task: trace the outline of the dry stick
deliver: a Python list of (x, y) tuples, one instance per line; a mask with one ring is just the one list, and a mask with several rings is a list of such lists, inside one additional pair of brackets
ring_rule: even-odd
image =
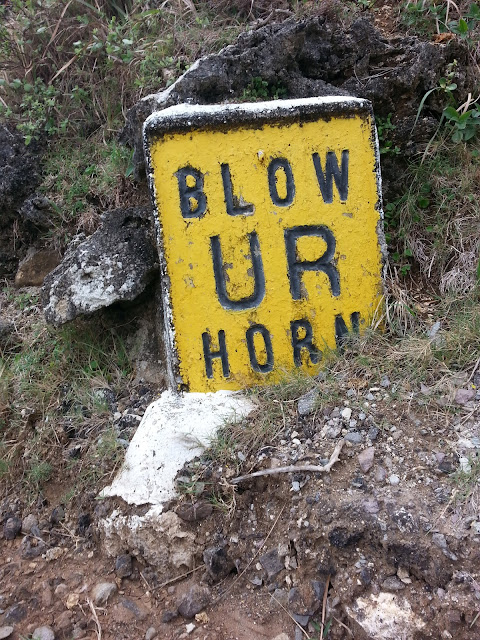
[(475, 624), (478, 619), (480, 615), (480, 610), (476, 615), (471, 624), (470, 623), (470, 628), (472, 628), (474, 624)]
[(351, 630), (340, 620), (334, 616), (333, 615), (333, 619), (338, 623), (348, 632), (351, 637), (353, 637), (353, 634)]
[(267, 535), (260, 546), (255, 554), (243, 570), (226, 590), (223, 592), (213, 601), (212, 606), (215, 605), (238, 583), (257, 557), (265, 545), (276, 525), (285, 508), (286, 502), (282, 507)]
[(295, 619), (285, 606), (271, 593), (270, 596), (287, 614), (306, 637), (308, 638), (308, 634), (305, 630)]
[(242, 476), (231, 479), (231, 484), (236, 484), (252, 478), (259, 477), (281, 473), (308, 472), (330, 472), (331, 468), (339, 459), (339, 455), (345, 443), (345, 439), (341, 439), (337, 444), (328, 463), (324, 466), (314, 465), (301, 465), (297, 466), (293, 465), (289, 466), (266, 469)]
[(480, 357), (476, 362), (476, 363), (467, 381), (467, 385), (474, 376), (480, 364)]
[(97, 640), (101, 640), (102, 638), (102, 631), (100, 623), (93, 602), (88, 597), (87, 599), (87, 603), (89, 606), (91, 610), (94, 620), (96, 627)]
[(197, 567), (167, 581), (158, 586), (152, 588), (151, 590), (154, 591), (161, 589), (168, 585), (178, 581), (188, 576), (202, 568), (206, 566), (203, 564)]

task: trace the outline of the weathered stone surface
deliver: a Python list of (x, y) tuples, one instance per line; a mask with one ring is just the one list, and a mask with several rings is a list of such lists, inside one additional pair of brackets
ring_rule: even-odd
[[(414, 37), (394, 37), (388, 40), (364, 18), (359, 19), (346, 29), (322, 16), (300, 21), (288, 20), (280, 24), (274, 24), (240, 35), (237, 42), (227, 47), (217, 55), (208, 56), (198, 61), (168, 89), (145, 97), (128, 112), (126, 125), (122, 133), (122, 140), (134, 147), (134, 164), (137, 178), (143, 174), (142, 124), (151, 112), (184, 102), (203, 104), (214, 103), (240, 98), (253, 77), (260, 77), (272, 87), (282, 87), (286, 98), (332, 95), (352, 95), (372, 100), (376, 114), (385, 117), (393, 111), (400, 118), (396, 123), (399, 145), (406, 145), (420, 101), (428, 90), (438, 86), (439, 78), (445, 75), (446, 65), (456, 59), (460, 70), (456, 81), (461, 95), (465, 94), (468, 82), (463, 62), (467, 59), (467, 48), (455, 40), (442, 45), (422, 41)], [(424, 118), (414, 134), (428, 141), (435, 128), (435, 119)], [(434, 91), (428, 102), (429, 108), (440, 114), (444, 106), (438, 93)]]
[[(25, 255), (27, 242), (24, 242), (24, 231), (21, 215), (19, 219), (17, 212), (23, 202), (34, 190), (40, 181), (40, 173), (39, 168), (41, 153), (39, 145), (33, 141), (29, 146), (25, 146), (22, 135), (15, 131), (13, 126), (0, 125), (0, 278), (14, 273), (19, 259)], [(17, 241), (13, 243), (13, 222), (18, 219), (20, 223), (16, 229)]]
[(27, 606), (23, 603), (18, 603), (11, 606), (7, 609), (5, 613), (4, 620), (7, 624), (14, 623), (18, 623), (22, 621), (27, 615)]
[(357, 456), (359, 464), (363, 472), (366, 473), (370, 470), (373, 465), (375, 451), (374, 447), (369, 447), (364, 450)]
[(121, 515), (118, 511), (114, 511), (109, 518), (101, 520), (99, 524), (104, 536), (104, 547), (109, 555), (116, 556), (126, 548), (131, 549), (133, 554), (142, 558), (157, 569), (159, 576), (166, 579), (174, 572), (187, 571), (192, 568), (195, 555), (197, 548), (195, 544), (195, 534), (182, 528), (183, 522), (172, 510), (161, 514), (161, 508), (153, 507), (144, 516), (130, 515)]
[(62, 262), (45, 280), (42, 292), (42, 301), (47, 322), (57, 326), (69, 321), (82, 314), (88, 314), (117, 302), (132, 301), (140, 295), (156, 276), (158, 271), (156, 244), (153, 235), (153, 226), (149, 208), (116, 209), (105, 214), (102, 226), (88, 238), (78, 236), (69, 246)]
[(471, 401), (475, 399), (476, 391), (475, 389), (465, 389), (461, 388), (456, 391), (455, 396), (455, 403), (460, 405), (464, 405)]
[(29, 286), (41, 286), (46, 276), (57, 267), (61, 260), (60, 254), (55, 250), (46, 250), (36, 251), (34, 250), (29, 252), (25, 258), (20, 263), (15, 278), (15, 285), (17, 288)]
[(20, 533), (22, 526), (22, 520), (18, 517), (15, 516), (8, 518), (4, 525), (4, 531), (3, 529), (4, 536), (6, 540), (12, 540)]
[(312, 389), (298, 399), (297, 409), (300, 416), (305, 416), (310, 414), (316, 409), (317, 402), (319, 395), (319, 391), (316, 389)]
[(223, 547), (209, 547), (203, 552), (203, 557), (209, 578), (214, 582), (224, 579), (227, 576), (232, 572), (235, 566), (233, 561), (227, 554)]
[(191, 522), (203, 520), (210, 516), (213, 510), (213, 506), (209, 503), (200, 501), (195, 503), (187, 502), (181, 503), (176, 510), (177, 515), (183, 520), (187, 522)]
[(46, 626), (38, 627), (34, 630), (32, 636), (32, 640), (55, 640), (55, 635), (53, 631), (50, 627)]
[(1, 626), (0, 629), (0, 640), (2, 640), (9, 637), (13, 632), (14, 631), (14, 627), (10, 626)]
[(195, 584), (179, 599), (177, 607), (179, 614), (188, 619), (192, 618), (209, 604), (211, 600), (211, 593), (209, 589), (196, 584)]
[(117, 576), (121, 578), (127, 577), (132, 574), (132, 559), (131, 555), (127, 554), (122, 554), (116, 558), (115, 565), (115, 571)]
[(115, 583), (102, 582), (95, 585), (92, 590), (92, 597), (94, 604), (98, 605), (102, 605), (107, 602), (109, 598), (117, 592), (117, 587)]
[(275, 548), (269, 551), (261, 556), (260, 555), (259, 561), (263, 568), (267, 573), (268, 578), (272, 579), (278, 575), (285, 567), (283, 559), (279, 555), (278, 550)]

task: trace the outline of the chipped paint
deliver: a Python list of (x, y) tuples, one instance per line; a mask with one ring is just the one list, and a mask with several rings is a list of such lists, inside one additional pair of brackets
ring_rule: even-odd
[(364, 330), (375, 316), (382, 299), (382, 264), (384, 253), (377, 140), (370, 103), (361, 99), (329, 97), (253, 104), (201, 106), (178, 105), (152, 115), (145, 124), (145, 143), (150, 183), (156, 209), (162, 268), (166, 338), (172, 387), (196, 391), (213, 391), (274, 382), (282, 370), (300, 368), (315, 374), (321, 366), (325, 350), (336, 348), (347, 330)]

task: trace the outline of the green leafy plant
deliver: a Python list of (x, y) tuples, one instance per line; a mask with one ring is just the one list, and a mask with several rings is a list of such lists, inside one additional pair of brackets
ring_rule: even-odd
[(389, 134), (397, 128), (391, 121), (392, 115), (390, 112), (386, 118), (377, 118), (376, 121), (377, 131), (379, 143), (380, 154), (388, 154), (386, 153), (397, 155), (401, 153), (400, 148), (389, 139)]
[(241, 99), (245, 101), (252, 101), (285, 98), (287, 96), (287, 90), (281, 83), (273, 84), (259, 77), (253, 77), (243, 92)]
[(465, 110), (456, 109), (452, 106), (446, 107), (443, 112), (443, 116), (449, 123), (452, 131), (451, 136), (452, 141), (456, 143), (461, 142), (466, 142), (475, 137), (480, 130), (480, 105), (476, 104), (474, 108)]

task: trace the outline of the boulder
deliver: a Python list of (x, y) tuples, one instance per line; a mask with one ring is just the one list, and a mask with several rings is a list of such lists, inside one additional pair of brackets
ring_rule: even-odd
[(110, 211), (104, 215), (101, 227), (87, 239), (81, 233), (69, 246), (62, 262), (45, 278), (41, 298), (47, 323), (58, 326), (83, 314), (88, 314), (117, 302), (132, 301), (140, 295), (158, 274), (158, 258), (150, 209), (145, 206)]
[(270, 97), (294, 98), (330, 95), (351, 95), (372, 100), (376, 115), (385, 118), (391, 113), (395, 114), (395, 130), (389, 133), (404, 152), (416, 153), (416, 142), (429, 140), (436, 126), (436, 118), (422, 117), (429, 112), (439, 118), (444, 105), (444, 97), (437, 91), (430, 95), (412, 141), (410, 135), (420, 102), (427, 91), (437, 86), (448, 64), (457, 60), (455, 78), (459, 96), (466, 95), (470, 80), (467, 76), (468, 48), (455, 38), (444, 44), (425, 42), (412, 36), (386, 38), (365, 18), (359, 18), (347, 29), (323, 15), (299, 21), (291, 19), (242, 34), (235, 43), (225, 48), (217, 55), (207, 56), (199, 60), (168, 89), (145, 97), (130, 109), (120, 139), (134, 148), (134, 170), (138, 180), (144, 173), (142, 130), (143, 122), (151, 113), (182, 102), (205, 104), (244, 99), (246, 88), (251, 90), (247, 98), (255, 99), (251, 81), (258, 77), (267, 83), (266, 90)]
[[(23, 136), (12, 127), (0, 124), (0, 277), (8, 276), (15, 272), (19, 259), (24, 256), (30, 240), (29, 238), (24, 238), (25, 231), (22, 218), (18, 213), (23, 203), (33, 192), (40, 182), (40, 164), (42, 153), (40, 146), (33, 141), (29, 146), (25, 146)], [(17, 219), (18, 223), (15, 232), (15, 243), (13, 239), (13, 225)]]

